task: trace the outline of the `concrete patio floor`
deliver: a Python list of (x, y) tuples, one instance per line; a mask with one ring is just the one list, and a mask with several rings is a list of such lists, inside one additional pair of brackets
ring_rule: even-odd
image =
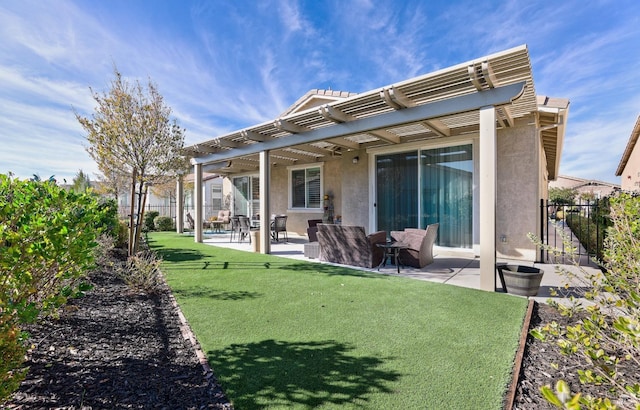
[[(401, 267), (399, 275), (405, 277), (476, 289), (480, 289), (480, 260), (470, 252), (455, 252), (434, 247), (434, 262), (421, 269), (410, 267)], [(566, 302), (567, 298), (556, 296), (551, 296), (552, 289), (568, 286), (567, 291), (575, 296), (578, 295), (575, 291), (585, 285), (579, 279), (584, 277), (584, 273), (595, 273), (600, 271), (594, 264), (583, 258), (580, 262), (582, 266), (578, 267), (570, 264), (550, 264), (530, 263), (515, 260), (497, 259), (498, 263), (518, 264), (536, 267), (544, 271), (539, 294), (533, 298), (538, 302), (545, 303), (551, 298), (559, 302)], [(320, 262), (319, 260), (306, 258), (303, 253), (305, 243), (309, 243), (307, 237), (289, 233), (287, 242), (283, 241), (271, 243), (271, 255), (314, 262)], [(230, 242), (230, 232), (223, 232), (219, 233), (205, 232), (203, 242), (209, 245), (245, 251), (253, 253), (254, 249), (248, 238), (241, 242)], [(388, 264), (379, 270), (380, 274), (397, 275), (396, 266)], [(571, 272), (577, 277), (569, 281), (566, 276), (558, 273), (558, 268)], [(503, 292), (501, 284), (496, 272), (496, 292)], [(378, 268), (368, 269), (349, 266), (350, 268), (378, 272)]]

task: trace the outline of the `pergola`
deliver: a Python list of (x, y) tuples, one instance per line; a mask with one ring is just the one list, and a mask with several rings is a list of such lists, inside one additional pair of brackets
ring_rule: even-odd
[[(520, 46), (515, 48), (367, 92), (297, 112), (205, 141), (185, 148), (194, 166), (195, 187), (201, 186), (203, 171), (215, 172), (228, 175), (241, 172), (258, 171), (260, 183), (260, 252), (270, 253), (269, 228), (270, 166), (275, 163), (288, 165), (315, 162), (353, 150), (399, 144), (428, 139), (442, 139), (472, 133), (479, 134), (480, 240), (481, 287), (492, 291), (495, 285), (496, 183), (497, 130), (514, 126), (515, 119), (539, 114), (527, 46)], [(552, 131), (542, 136), (550, 179), (555, 177), (560, 146)], [(195, 242), (202, 242), (202, 191), (195, 189)]]

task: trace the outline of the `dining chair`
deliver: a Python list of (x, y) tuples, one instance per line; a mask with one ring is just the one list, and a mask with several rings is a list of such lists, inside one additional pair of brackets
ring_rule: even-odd
[(251, 228), (251, 222), (249, 217), (245, 216), (239, 216), (239, 233), (238, 242), (242, 241), (246, 238), (248, 238), (250, 243), (251, 243), (251, 238), (250, 234)]
[(288, 237), (286, 225), (287, 219), (287, 215), (276, 215), (271, 225), (272, 237), (276, 242), (279, 242), (280, 232), (282, 232), (284, 237), (285, 242), (288, 242)]
[(234, 238), (237, 234), (238, 238), (240, 235), (240, 220), (238, 216), (232, 216), (230, 217), (231, 231), (230, 242), (233, 242)]

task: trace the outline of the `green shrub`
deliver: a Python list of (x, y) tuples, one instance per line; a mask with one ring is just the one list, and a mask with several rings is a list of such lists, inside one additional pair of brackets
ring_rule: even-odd
[[(618, 399), (625, 395), (625, 402), (619, 406), (640, 408), (640, 375), (637, 371), (640, 366), (640, 263), (640, 198), (626, 193), (619, 193), (609, 199), (611, 227), (607, 231), (603, 255), (604, 266), (602, 272), (590, 273), (581, 268), (584, 284), (574, 289), (584, 289), (582, 296), (588, 303), (573, 298), (568, 306), (551, 302), (564, 316), (575, 317), (575, 323), (564, 326), (554, 322), (538, 327), (530, 332), (533, 336), (550, 343), (555, 343), (567, 357), (581, 384), (595, 384), (608, 386), (610, 397), (591, 397), (571, 393), (566, 382), (560, 381), (554, 390), (549, 386), (544, 386), (540, 389), (547, 400), (560, 408), (572, 408), (607, 409), (616, 408)], [(564, 274), (574, 281), (581, 277), (564, 270)], [(621, 368), (633, 369), (636, 371), (624, 372)], [(565, 242), (571, 239), (563, 238)]]
[(154, 221), (156, 230), (161, 231), (170, 231), (174, 229), (173, 220), (171, 217), (161, 216), (157, 216)]
[(117, 275), (130, 287), (135, 290), (142, 291), (148, 293), (154, 293), (160, 290), (164, 283), (160, 269), (162, 259), (157, 258), (153, 252), (142, 252), (129, 258), (119, 266), (116, 270)]
[(588, 254), (596, 256), (598, 260), (601, 260), (603, 255), (598, 253), (598, 251), (603, 249), (603, 245), (606, 227), (603, 226), (599, 227), (593, 221), (593, 219), (585, 217), (576, 213), (568, 213), (566, 219), (567, 224), (578, 239), (587, 252)]
[(0, 392), (4, 395), (11, 391), (22, 372), (19, 368), (20, 364), (13, 359), (23, 346), (19, 345), (23, 339), (15, 336), (23, 324), (35, 321), (39, 315), (50, 313), (66, 302), (67, 298), (75, 295), (82, 290), (82, 277), (93, 264), (93, 250), (105, 216), (105, 209), (100, 209), (96, 197), (91, 194), (66, 191), (49, 181), (23, 181), (0, 174), (0, 256), (0, 270), (2, 274), (0, 285), (0, 357), (14, 370), (7, 370), (7, 366), (0, 367)]
[(97, 223), (98, 225), (104, 233), (116, 238), (118, 237), (119, 233), (118, 207), (116, 201), (112, 199), (106, 199), (96, 196), (98, 203), (98, 215), (100, 219)]
[(152, 231), (156, 229), (154, 222), (155, 218), (158, 217), (159, 213), (158, 211), (147, 211), (144, 216), (144, 222), (143, 227), (145, 231)]
[(117, 235), (114, 239), (114, 247), (121, 248), (126, 248), (128, 243), (129, 236), (129, 232), (128, 221), (124, 220), (119, 220), (118, 224)]

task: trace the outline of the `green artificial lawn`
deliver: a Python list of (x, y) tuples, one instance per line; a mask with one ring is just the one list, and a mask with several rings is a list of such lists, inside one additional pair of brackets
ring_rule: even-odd
[(228, 397), (237, 409), (283, 408), (462, 409), (500, 409), (508, 385), (527, 302), (524, 298), (393, 276), (194, 243), (193, 238), (172, 233), (153, 233), (149, 235), (150, 246), (164, 258), (163, 269), (168, 283)]

